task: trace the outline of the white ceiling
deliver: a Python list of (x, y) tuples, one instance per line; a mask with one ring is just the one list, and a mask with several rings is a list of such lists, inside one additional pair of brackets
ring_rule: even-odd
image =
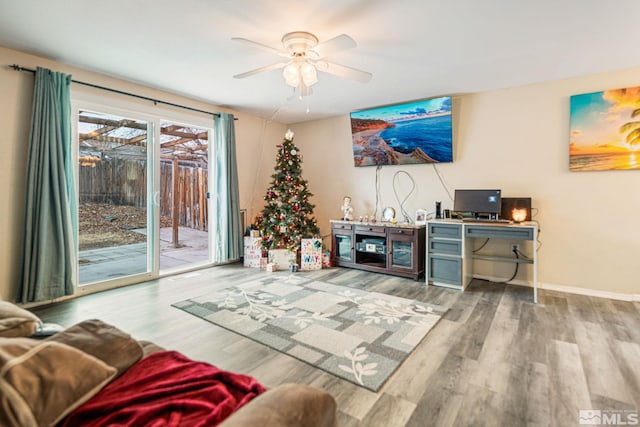
[[(11, 48), (270, 119), (287, 124), (343, 114), (358, 109), (437, 96), (464, 94), (617, 70), (640, 67), (640, 45), (638, 41), (639, 0), (315, 0), (297, 1), (275, 0), (48, 0), (0, 0), (0, 46)], [(231, 37), (243, 37), (279, 48), (282, 34), (296, 30), (310, 31), (323, 41), (344, 33), (354, 38), (359, 46), (327, 58), (338, 63), (374, 73), (370, 83), (353, 82), (322, 73), (311, 97), (289, 99), (293, 90), (284, 83), (280, 69), (239, 80), (232, 75), (280, 61), (275, 55), (232, 41)]]

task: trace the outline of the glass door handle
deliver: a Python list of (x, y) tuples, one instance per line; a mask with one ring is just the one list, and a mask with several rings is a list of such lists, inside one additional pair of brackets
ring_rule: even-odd
[(153, 194), (152, 201), (153, 199), (153, 205), (155, 206), (159, 206), (160, 204), (160, 193), (159, 191), (155, 191)]

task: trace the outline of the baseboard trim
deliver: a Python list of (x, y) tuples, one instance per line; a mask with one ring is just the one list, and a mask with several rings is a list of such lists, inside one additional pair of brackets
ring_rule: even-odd
[[(538, 282), (538, 289), (542, 289), (574, 294), (618, 300), (632, 302), (640, 302), (640, 294), (629, 294), (606, 291), (593, 289), (553, 284)], [(504, 282), (504, 278), (490, 276), (484, 275), (474, 274), (473, 278), (495, 282)], [(509, 284), (514, 285), (530, 287), (533, 287), (532, 282), (517, 279), (509, 282)]]
[(606, 291), (562, 285), (548, 284), (540, 284), (539, 289), (551, 290), (568, 293), (611, 299), (632, 302), (636, 302), (640, 301), (640, 295), (636, 294), (629, 294)]

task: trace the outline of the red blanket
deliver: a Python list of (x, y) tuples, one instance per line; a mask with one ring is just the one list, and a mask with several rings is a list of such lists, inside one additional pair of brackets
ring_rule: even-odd
[(223, 371), (207, 363), (194, 361), (177, 352), (167, 351), (152, 354), (133, 365), (121, 376), (108, 385), (96, 395), (65, 418), (59, 426), (90, 426), (94, 427), (119, 426), (151, 426), (155, 427), (200, 426), (214, 426), (220, 423), (235, 411), (266, 389), (251, 377)]

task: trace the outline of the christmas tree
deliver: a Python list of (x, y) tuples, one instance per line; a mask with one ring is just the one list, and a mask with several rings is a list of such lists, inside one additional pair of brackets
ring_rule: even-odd
[(286, 249), (297, 250), (300, 246), (301, 238), (316, 237), (320, 234), (315, 218), (311, 215), (315, 206), (308, 201), (312, 195), (307, 188), (307, 181), (301, 177), (301, 157), (300, 152), (293, 142), (293, 131), (287, 130), (283, 143), (279, 145), (272, 180), (264, 198), (266, 204), (261, 213), (256, 220), (255, 227), (261, 232), (263, 239), (262, 247), (266, 249)]

